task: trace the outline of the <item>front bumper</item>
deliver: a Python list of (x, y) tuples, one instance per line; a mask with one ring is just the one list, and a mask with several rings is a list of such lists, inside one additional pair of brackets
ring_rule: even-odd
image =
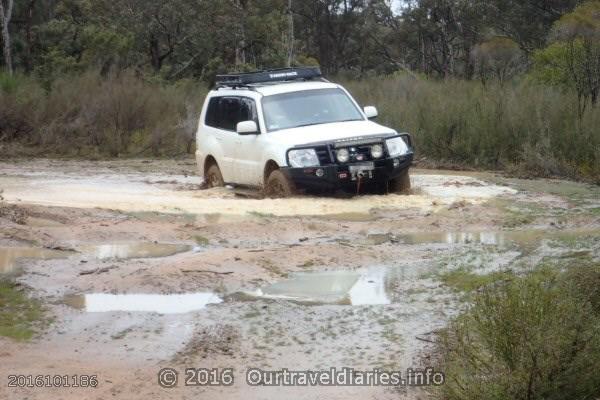
[(330, 190), (345, 189), (355, 189), (359, 181), (361, 185), (369, 186), (376, 185), (384, 185), (390, 180), (399, 176), (407, 169), (411, 166), (413, 159), (413, 152), (403, 156), (372, 161), (373, 169), (364, 173), (362, 177), (357, 176), (356, 172), (351, 173), (350, 166), (358, 166), (365, 163), (334, 164), (316, 167), (304, 168), (280, 168), (296, 185), (300, 189)]

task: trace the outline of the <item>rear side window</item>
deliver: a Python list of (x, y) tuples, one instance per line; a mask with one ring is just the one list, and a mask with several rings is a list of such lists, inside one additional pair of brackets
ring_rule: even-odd
[(210, 99), (204, 123), (208, 126), (231, 131), (235, 131), (237, 123), (243, 121), (252, 120), (258, 123), (256, 107), (254, 100), (242, 97), (214, 97)]

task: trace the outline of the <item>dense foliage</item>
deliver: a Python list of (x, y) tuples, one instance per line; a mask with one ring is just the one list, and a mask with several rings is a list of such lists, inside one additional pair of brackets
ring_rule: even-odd
[(6, 71), (0, 78), (0, 149), (19, 143), (45, 152), (48, 148), (58, 153), (107, 155), (172, 154), (193, 151), (194, 126), (206, 89), (219, 71), (245, 70), (294, 65), (318, 64), (331, 79), (345, 81), (363, 102), (380, 106), (383, 122), (414, 132), (421, 157), (486, 168), (519, 168), (530, 173), (600, 180), (600, 110), (597, 103), (600, 90), (600, 0), (557, 0), (223, 0), (0, 0), (0, 20), (3, 51), (0, 60)]
[[(8, 28), (11, 38), (12, 57), (15, 69), (50, 77), (56, 74), (92, 69), (103, 70), (132, 68), (140, 72), (156, 74), (167, 79), (208, 76), (218, 68), (259, 68), (285, 66), (288, 60), (301, 64), (318, 62), (329, 75), (348, 70), (359, 77), (371, 73), (390, 73), (402, 68), (438, 76), (475, 77), (481, 59), (497, 58), (511, 60), (522, 53), (522, 63), (538, 49), (545, 47), (556, 21), (581, 26), (581, 18), (564, 18), (582, 1), (574, 0), (429, 0), (396, 1), (384, 0), (172, 0), (23, 0), (15, 2)], [(579, 13), (591, 15), (592, 7)], [(8, 5), (15, 0), (1, 0)]]

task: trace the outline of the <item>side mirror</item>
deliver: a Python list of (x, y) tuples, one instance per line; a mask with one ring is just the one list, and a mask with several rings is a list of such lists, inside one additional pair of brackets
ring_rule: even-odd
[(377, 117), (378, 115), (378, 111), (376, 107), (372, 106), (365, 106), (364, 108), (364, 112), (367, 118), (369, 119), (373, 119)]
[(258, 127), (255, 121), (249, 120), (247, 121), (243, 121), (238, 123), (236, 127), (236, 132), (241, 135), (244, 135), (259, 134)]

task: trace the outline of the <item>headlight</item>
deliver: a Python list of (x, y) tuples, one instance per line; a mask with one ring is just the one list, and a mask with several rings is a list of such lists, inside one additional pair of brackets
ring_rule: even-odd
[(293, 150), (289, 151), (288, 156), (289, 162), (291, 167), (298, 168), (310, 167), (319, 166), (320, 162), (314, 149), (300, 149), (298, 150)]
[(397, 137), (386, 140), (386, 144), (388, 151), (390, 157), (395, 157), (404, 155), (408, 153), (409, 149), (406, 143), (402, 137)]
[(381, 145), (377, 144), (376, 144), (371, 147), (371, 156), (375, 159), (381, 158), (383, 155), (383, 148)]
[(350, 157), (349, 151), (348, 150), (343, 148), (344, 149), (341, 149), (337, 150), (336, 155), (337, 160), (342, 163), (345, 163), (349, 161)]

